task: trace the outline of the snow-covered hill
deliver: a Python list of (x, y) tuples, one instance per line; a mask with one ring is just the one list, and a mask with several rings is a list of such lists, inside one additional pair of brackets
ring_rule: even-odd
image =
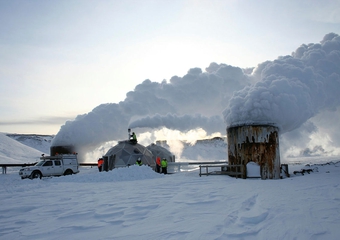
[[(225, 139), (217, 137), (211, 139), (199, 140), (192, 144), (180, 141), (178, 141), (182, 147), (181, 148), (181, 152), (173, 152), (174, 155), (176, 155), (176, 159), (191, 160), (227, 160), (227, 145)], [(25, 134), (5, 134), (10, 138), (15, 140), (20, 143), (29, 147), (37, 150), (48, 155), (50, 152), (51, 143), (53, 139), (54, 135), (47, 135)], [(159, 141), (159, 143), (170, 151), (172, 150), (168, 144), (166, 144), (166, 141)], [(2, 151), (0, 148), (0, 152)]]
[(170, 141), (168, 142), (164, 140), (156, 141), (156, 144), (161, 146), (167, 149), (175, 155), (176, 159), (189, 160), (227, 160), (227, 144), (225, 138), (215, 137), (215, 138), (209, 139), (198, 140), (192, 144), (187, 142), (181, 141)]
[(227, 145), (226, 140), (222, 138), (216, 137), (216, 138), (201, 140), (196, 141), (194, 145), (187, 144), (184, 144), (183, 153), (182, 151), (181, 157), (186, 159), (205, 160), (227, 160)]
[(33, 163), (38, 161), (42, 153), (46, 153), (36, 149), (23, 144), (9, 137), (5, 134), (4, 133), (0, 133), (0, 163)]
[(35, 149), (44, 153), (49, 154), (50, 150), (51, 142), (54, 136), (55, 135), (47, 135), (27, 134), (5, 134), (9, 137), (25, 145)]

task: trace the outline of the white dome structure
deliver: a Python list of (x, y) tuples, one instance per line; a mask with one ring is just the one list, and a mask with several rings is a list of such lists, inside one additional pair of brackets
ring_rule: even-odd
[(163, 147), (153, 143), (146, 147), (146, 148), (152, 152), (153, 156), (153, 160), (156, 161), (156, 157), (160, 157), (161, 159), (163, 158), (167, 159), (168, 162), (175, 162), (175, 155), (173, 155), (170, 151)]
[(125, 141), (121, 141), (115, 146), (108, 150), (108, 152), (102, 157), (106, 157), (111, 158), (115, 155), (115, 159), (113, 164), (113, 168), (124, 167), (136, 164), (137, 158), (141, 158), (143, 164), (149, 166), (153, 168), (155, 167), (155, 161), (151, 151), (150, 151), (145, 147), (137, 143), (132, 143), (131, 141), (127, 140)]

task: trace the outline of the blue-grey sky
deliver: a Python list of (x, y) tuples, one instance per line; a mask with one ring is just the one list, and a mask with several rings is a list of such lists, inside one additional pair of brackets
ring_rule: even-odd
[(273, 60), (280, 56), (290, 54), (303, 44), (320, 42), (324, 35), (330, 32), (340, 33), (340, 0), (300, 0), (260, 0), (256, 1), (236, 0), (206, 0), (202, 1), (186, 0), (179, 1), (157, 0), (128, 0), (124, 1), (78, 0), (55, 1), (35, 0), (30, 1), (8, 0), (0, 0), (0, 132), (56, 134), (65, 121), (72, 120), (78, 115), (87, 113), (100, 104), (124, 101), (127, 92), (134, 90), (135, 86), (147, 79), (157, 83), (176, 75), (181, 77), (187, 73), (189, 69), (197, 67), (203, 70), (212, 62), (223, 63), (243, 68), (254, 67), (267, 60)]

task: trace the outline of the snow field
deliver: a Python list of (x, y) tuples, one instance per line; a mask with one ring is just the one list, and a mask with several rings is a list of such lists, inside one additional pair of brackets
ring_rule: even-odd
[[(32, 180), (21, 180), (15, 171), (0, 176), (1, 180), (0, 197), (1, 201), (0, 212), (0, 239), (179, 239), (337, 239), (340, 234), (340, 215), (339, 162), (337, 164), (318, 166), (318, 172), (297, 176), (280, 180), (237, 179), (226, 176), (198, 176), (198, 170), (167, 175), (157, 174), (146, 166), (115, 169), (110, 172), (99, 173), (97, 168), (82, 167), (80, 173), (76, 175)], [(300, 168), (295, 164), (290, 171)]]

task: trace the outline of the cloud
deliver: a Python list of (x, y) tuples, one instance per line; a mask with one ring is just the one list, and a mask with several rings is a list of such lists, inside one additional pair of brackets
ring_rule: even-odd
[(0, 125), (36, 125), (40, 124), (47, 125), (53, 125), (57, 124), (59, 125), (64, 122), (72, 118), (70, 117), (60, 117), (57, 116), (53, 117), (42, 117), (35, 119), (26, 119), (18, 121), (19, 120), (4, 121), (0, 121)]
[(169, 113), (165, 115), (160, 115), (158, 114), (137, 119), (131, 121), (128, 128), (142, 128), (157, 129), (163, 127), (165, 127), (169, 129), (182, 131), (184, 132), (190, 130), (190, 129), (203, 128), (209, 135), (216, 132), (219, 132), (226, 127), (225, 126), (222, 116), (217, 116), (205, 117), (200, 114), (192, 115), (185, 115), (179, 116)]
[(337, 34), (331, 33), (326, 35), (320, 44), (314, 44), (302, 45), (290, 56), (281, 57), (274, 61), (262, 63), (254, 71), (254, 77), (258, 78), (258, 82), (239, 91), (235, 92), (234, 96), (230, 99), (229, 106), (223, 112), (226, 123), (230, 126), (246, 123), (270, 123), (278, 126), (282, 133), (291, 131), (299, 127), (310, 118), (316, 115), (324, 109), (334, 110), (339, 106), (340, 100), (337, 89), (340, 89), (340, 38)]

